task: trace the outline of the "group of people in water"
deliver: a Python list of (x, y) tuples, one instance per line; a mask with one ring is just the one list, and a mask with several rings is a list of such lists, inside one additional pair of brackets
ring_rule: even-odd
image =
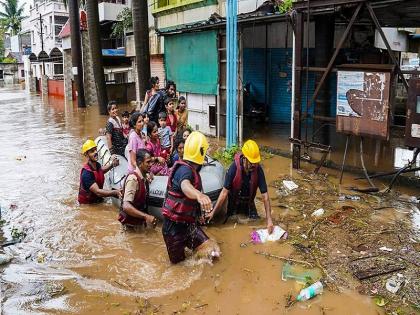
[[(261, 158), (258, 145), (252, 139), (245, 142), (240, 153), (235, 155), (234, 161), (227, 171), (223, 188), (214, 207), (209, 197), (203, 193), (200, 171), (204, 163), (209, 144), (206, 137), (198, 131), (192, 131), (188, 126), (188, 111), (185, 97), (176, 98), (176, 84), (169, 80), (164, 90), (159, 90), (159, 78), (151, 77), (151, 89), (147, 92), (142, 106), (132, 113), (124, 112), (121, 120), (118, 116), (118, 108), (116, 102), (110, 102), (108, 106), (109, 119), (106, 125), (106, 135), (109, 149), (113, 157), (110, 163), (102, 167), (98, 161), (97, 146), (93, 140), (86, 140), (81, 149), (87, 160), (80, 173), (79, 203), (86, 204), (101, 202), (104, 197), (113, 197), (122, 199), (118, 219), (126, 227), (148, 226), (156, 227), (157, 218), (148, 213), (149, 184), (155, 176), (164, 175), (168, 176), (167, 191), (162, 208), (163, 220), (162, 233), (171, 263), (178, 263), (185, 259), (185, 247), (194, 251), (204, 247), (209, 238), (200, 226), (208, 223), (222, 208), (227, 198), (227, 216), (242, 213), (253, 219), (259, 218), (255, 204), (255, 197), (258, 188), (261, 192), (266, 213), (268, 233), (272, 233), (274, 227), (271, 216), (271, 207), (264, 172), (260, 164)], [(128, 174), (124, 182), (122, 190), (104, 190), (104, 174), (119, 164), (116, 155), (126, 156), (128, 163)]]

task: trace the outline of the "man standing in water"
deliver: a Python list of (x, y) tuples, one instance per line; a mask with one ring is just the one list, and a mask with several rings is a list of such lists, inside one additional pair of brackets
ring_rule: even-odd
[(167, 196), (162, 207), (164, 219), (162, 230), (163, 237), (166, 245), (170, 261), (175, 264), (185, 260), (185, 248), (187, 247), (192, 250), (199, 251), (209, 239), (200, 226), (199, 222), (202, 217), (201, 210), (208, 214), (211, 210), (212, 206), (210, 198), (202, 192), (202, 184), (199, 172), (203, 164), (207, 150), (209, 146), (206, 137), (198, 131), (194, 131), (187, 139), (185, 145), (183, 159), (176, 162), (168, 179), (168, 187)]
[(256, 142), (252, 140), (247, 140), (242, 148), (242, 153), (237, 153), (234, 158), (234, 161), (229, 168), (225, 178), (224, 186), (213, 210), (205, 219), (211, 220), (215, 213), (219, 211), (228, 197), (227, 218), (231, 215), (239, 213), (245, 214), (252, 219), (259, 219), (255, 204), (255, 198), (258, 187), (262, 195), (266, 214), (268, 232), (271, 234), (274, 228), (271, 216), (271, 208), (264, 171), (260, 165), (261, 158), (259, 148)]
[(152, 161), (151, 154), (145, 149), (139, 149), (136, 153), (136, 162), (137, 166), (140, 171), (140, 174), (134, 170), (130, 172), (125, 181), (123, 191), (123, 199), (121, 206), (118, 220), (125, 226), (143, 226), (147, 223), (155, 227), (157, 223), (156, 217), (148, 214), (147, 209), (147, 199), (149, 195), (149, 184), (146, 178), (148, 172), (149, 172)]
[(119, 165), (118, 159), (114, 159), (111, 163), (104, 167), (102, 167), (98, 161), (98, 156), (96, 143), (92, 140), (87, 140), (82, 147), (82, 153), (88, 158), (87, 162), (83, 167), (80, 174), (80, 184), (78, 198), (79, 204), (88, 204), (102, 202), (104, 197), (110, 197), (121, 198), (121, 190), (109, 190), (103, 189), (104, 181), (104, 174), (114, 167)]

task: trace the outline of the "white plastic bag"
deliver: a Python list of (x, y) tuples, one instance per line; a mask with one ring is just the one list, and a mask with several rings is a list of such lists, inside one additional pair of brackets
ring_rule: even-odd
[(287, 237), (287, 232), (280, 227), (279, 226), (275, 226), (272, 234), (269, 234), (267, 229), (262, 229), (256, 230), (251, 233), (251, 238), (253, 243), (264, 243), (268, 241), (277, 241), (281, 239), (282, 238), (286, 239)]

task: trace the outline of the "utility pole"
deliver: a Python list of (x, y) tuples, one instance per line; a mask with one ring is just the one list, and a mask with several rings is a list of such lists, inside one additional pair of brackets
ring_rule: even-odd
[(72, 65), (72, 71), (76, 85), (77, 91), (78, 107), (82, 108), (86, 107), (83, 78), (83, 64), (81, 44), (80, 23), (79, 3), (78, 0), (69, 0), (68, 2), (70, 27), (71, 31), (71, 43)]
[(227, 59), (226, 76), (227, 80), (226, 111), (227, 116), (226, 119), (226, 147), (229, 148), (236, 144), (237, 144), (237, 95), (238, 75), (237, 60), (238, 52), (237, 29), (237, 0), (226, 0), (226, 7), (227, 16), (226, 23), (226, 39)]
[[(44, 51), (44, 47), (43, 34), (43, 22), (41, 12), (39, 15), (40, 27), (40, 31), (41, 47), (41, 51)], [(42, 63), (42, 74), (45, 75), (45, 62), (43, 58)]]

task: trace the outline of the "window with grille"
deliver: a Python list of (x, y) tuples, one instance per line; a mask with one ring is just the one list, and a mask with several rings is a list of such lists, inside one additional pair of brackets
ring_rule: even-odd
[(55, 63), (54, 66), (54, 75), (63, 75), (63, 64), (61, 63)]

